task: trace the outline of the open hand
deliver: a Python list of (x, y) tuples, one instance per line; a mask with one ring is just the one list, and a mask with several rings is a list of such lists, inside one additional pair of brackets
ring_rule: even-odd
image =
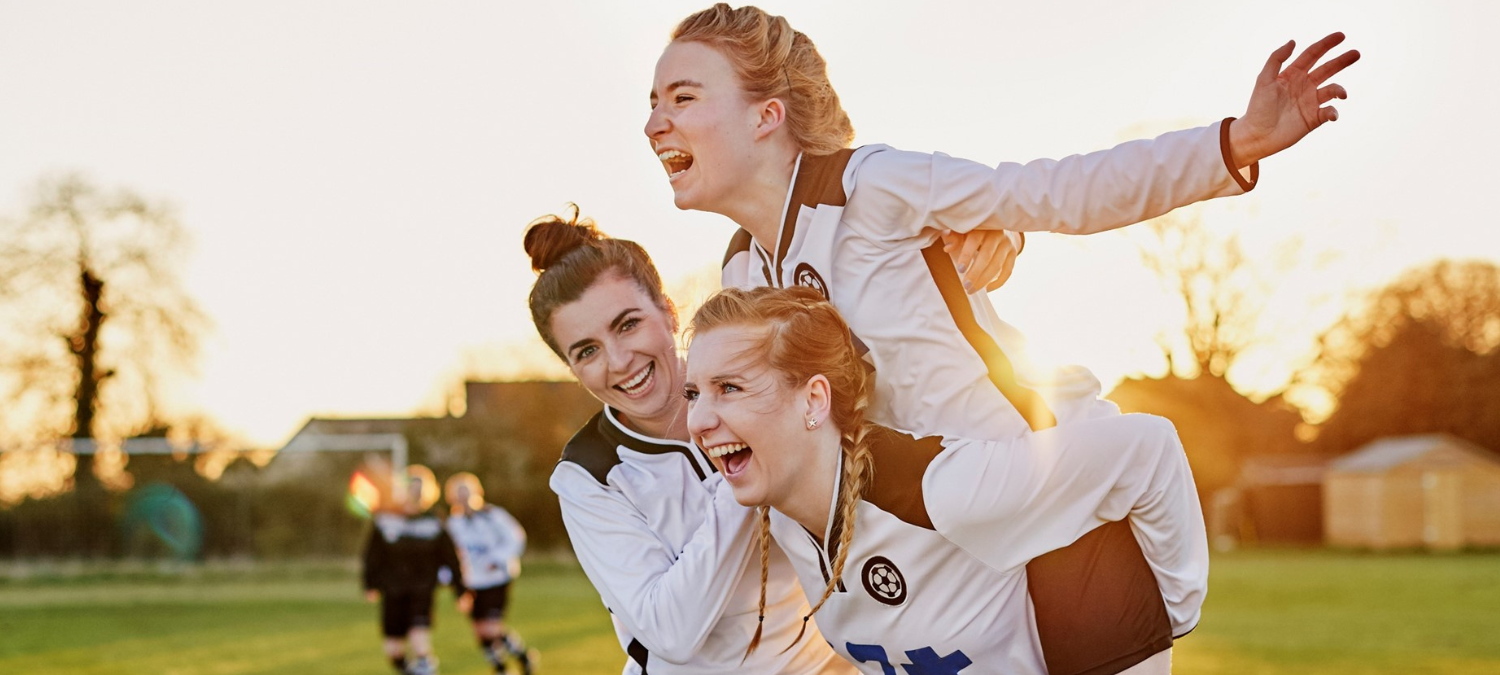
[(1347, 99), (1348, 93), (1342, 85), (1325, 82), (1360, 58), (1359, 51), (1349, 50), (1315, 68), (1320, 59), (1345, 39), (1343, 33), (1334, 32), (1310, 46), (1283, 70), (1282, 65), (1293, 53), (1295, 42), (1290, 41), (1272, 53), (1258, 77), (1246, 113), (1232, 124), (1230, 132), (1231, 150), (1238, 168), (1243, 168), (1289, 147), (1326, 122), (1338, 120), (1337, 108), (1323, 105), (1334, 99)]

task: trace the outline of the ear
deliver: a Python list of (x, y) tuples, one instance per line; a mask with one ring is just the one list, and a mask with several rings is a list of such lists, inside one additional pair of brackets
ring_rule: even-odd
[(786, 119), (786, 106), (781, 98), (771, 98), (760, 104), (756, 109), (757, 118), (755, 129), (755, 140), (761, 140), (766, 138), (782, 127)]
[(804, 386), (803, 398), (805, 404), (804, 419), (813, 419), (820, 427), (830, 422), (831, 406), (831, 385), (824, 375), (818, 374), (811, 377)]

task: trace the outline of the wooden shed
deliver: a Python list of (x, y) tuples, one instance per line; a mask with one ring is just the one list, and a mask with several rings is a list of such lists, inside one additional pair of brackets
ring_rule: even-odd
[(1436, 551), (1478, 546), (1500, 546), (1500, 457), (1474, 444), (1444, 433), (1387, 438), (1371, 443), (1329, 465), (1324, 478), (1324, 529), (1329, 545), (1377, 549), (1425, 547)]

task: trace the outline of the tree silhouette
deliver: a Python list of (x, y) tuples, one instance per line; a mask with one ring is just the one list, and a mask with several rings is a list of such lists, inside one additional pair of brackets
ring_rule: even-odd
[(1275, 328), (1265, 324), (1265, 311), (1280, 274), (1296, 263), (1295, 242), (1281, 246), (1271, 258), (1257, 258), (1246, 252), (1238, 237), (1204, 225), (1198, 217), (1172, 214), (1131, 229), (1144, 266), (1156, 276), (1163, 291), (1180, 307), (1180, 322), (1163, 328), (1156, 337), (1169, 369), (1162, 378), (1128, 378), (1107, 395), (1126, 412), (1146, 412), (1169, 418), (1177, 426), (1205, 505), (1214, 492), (1235, 482), (1245, 456), (1280, 453), (1296, 450), (1295, 430), (1301, 416), (1275, 392), (1261, 403), (1250, 400), (1231, 384), (1230, 371), (1246, 354), (1278, 338)]
[(1363, 305), (1350, 312), (1322, 337), (1322, 355), (1304, 379), (1306, 386), (1320, 387), (1339, 402), (1334, 412), (1319, 428), (1316, 446), (1328, 452), (1343, 453), (1384, 436), (1445, 431), (1495, 451), (1500, 451), (1500, 267), (1484, 261), (1443, 261), (1408, 271), (1386, 287), (1371, 294)]
[[(76, 173), (45, 178), (36, 185), (24, 215), (0, 221), (0, 318), (0, 348), (0, 400), (5, 401), (0, 442), (13, 446), (46, 438), (122, 438), (133, 430), (156, 423), (163, 380), (190, 368), (208, 321), (177, 279), (186, 235), (170, 208), (123, 189), (103, 190)], [(99, 485), (89, 462), (79, 461), (74, 471), (75, 488), (82, 493), (94, 492)]]

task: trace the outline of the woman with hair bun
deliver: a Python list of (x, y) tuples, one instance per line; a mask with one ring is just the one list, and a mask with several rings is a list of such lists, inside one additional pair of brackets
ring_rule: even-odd
[[(873, 675), (899, 672), (954, 675), (1046, 675), (1035, 626), (1029, 619), (1024, 565), (1030, 558), (1064, 545), (1100, 523), (1130, 517), (1143, 524), (1143, 542), (1152, 564), (1171, 571), (1195, 555), (1191, 542), (1196, 493), (1185, 454), (1170, 422), (1150, 415), (1117, 415), (1053, 428), (1011, 441), (978, 441), (939, 436), (920, 438), (868, 423), (869, 375), (838, 311), (813, 288), (726, 290), (706, 301), (692, 320), (685, 388), (691, 437), (714, 461), (742, 504), (758, 507), (762, 542), (779, 541), (806, 590), (821, 588), (807, 616), (818, 616), (824, 637), (846, 658)], [(752, 639), (746, 649), (786, 647)], [(1125, 439), (1115, 447), (1097, 443), (1102, 436)]]
[[(1098, 379), (1081, 367), (1044, 371), (1027, 365), (1022, 335), (1001, 320), (986, 296), (965, 286), (938, 242), (941, 235), (981, 231), (1095, 233), (1142, 221), (1196, 201), (1248, 192), (1258, 180), (1258, 161), (1291, 146), (1338, 114), (1324, 103), (1348, 96), (1342, 85), (1324, 83), (1359, 57), (1353, 50), (1316, 65), (1344, 36), (1335, 32), (1283, 67), (1295, 48), (1291, 42), (1274, 51), (1256, 80), (1245, 115), (1085, 155), (994, 167), (944, 155), (903, 151), (879, 144), (850, 149), (854, 132), (815, 45), (783, 18), (750, 6), (734, 8), (722, 3), (687, 17), (676, 28), (656, 67), (645, 133), (668, 175), (677, 207), (719, 213), (741, 225), (724, 258), (723, 287), (814, 287), (844, 315), (864, 360), (875, 372), (868, 415), (874, 422), (919, 433), (1014, 441), (1048, 428), (1119, 414), (1115, 405), (1101, 399)], [(1142, 533), (1128, 522), (1107, 523), (1027, 565), (1026, 578), (1049, 675), (1107, 675), (1120, 672), (1166, 672), (1171, 642), (1196, 626), (1207, 585), (1207, 543), (1196, 504), (1198, 559), (1177, 574), (1151, 568), (1141, 550)], [(1134, 440), (1100, 438), (1108, 446), (1124, 446)]]
[[(580, 429), (563, 450), (549, 483), (559, 498), (563, 519), (579, 562), (610, 611), (622, 647), (628, 655), (625, 673), (854, 673), (820, 637), (780, 653), (768, 649), (746, 658), (744, 645), (756, 629), (790, 643), (809, 607), (784, 555), (776, 548), (760, 549), (760, 574), (746, 574), (753, 554), (751, 510), (739, 505), (708, 458), (688, 439), (682, 383), (684, 365), (676, 348), (677, 315), (648, 254), (634, 242), (606, 237), (574, 210), (571, 218), (545, 217), (531, 223), (524, 242), (538, 276), (528, 302), (539, 334), (586, 389), (604, 404), (604, 409)], [(756, 620), (760, 607), (766, 610), (763, 629)]]

